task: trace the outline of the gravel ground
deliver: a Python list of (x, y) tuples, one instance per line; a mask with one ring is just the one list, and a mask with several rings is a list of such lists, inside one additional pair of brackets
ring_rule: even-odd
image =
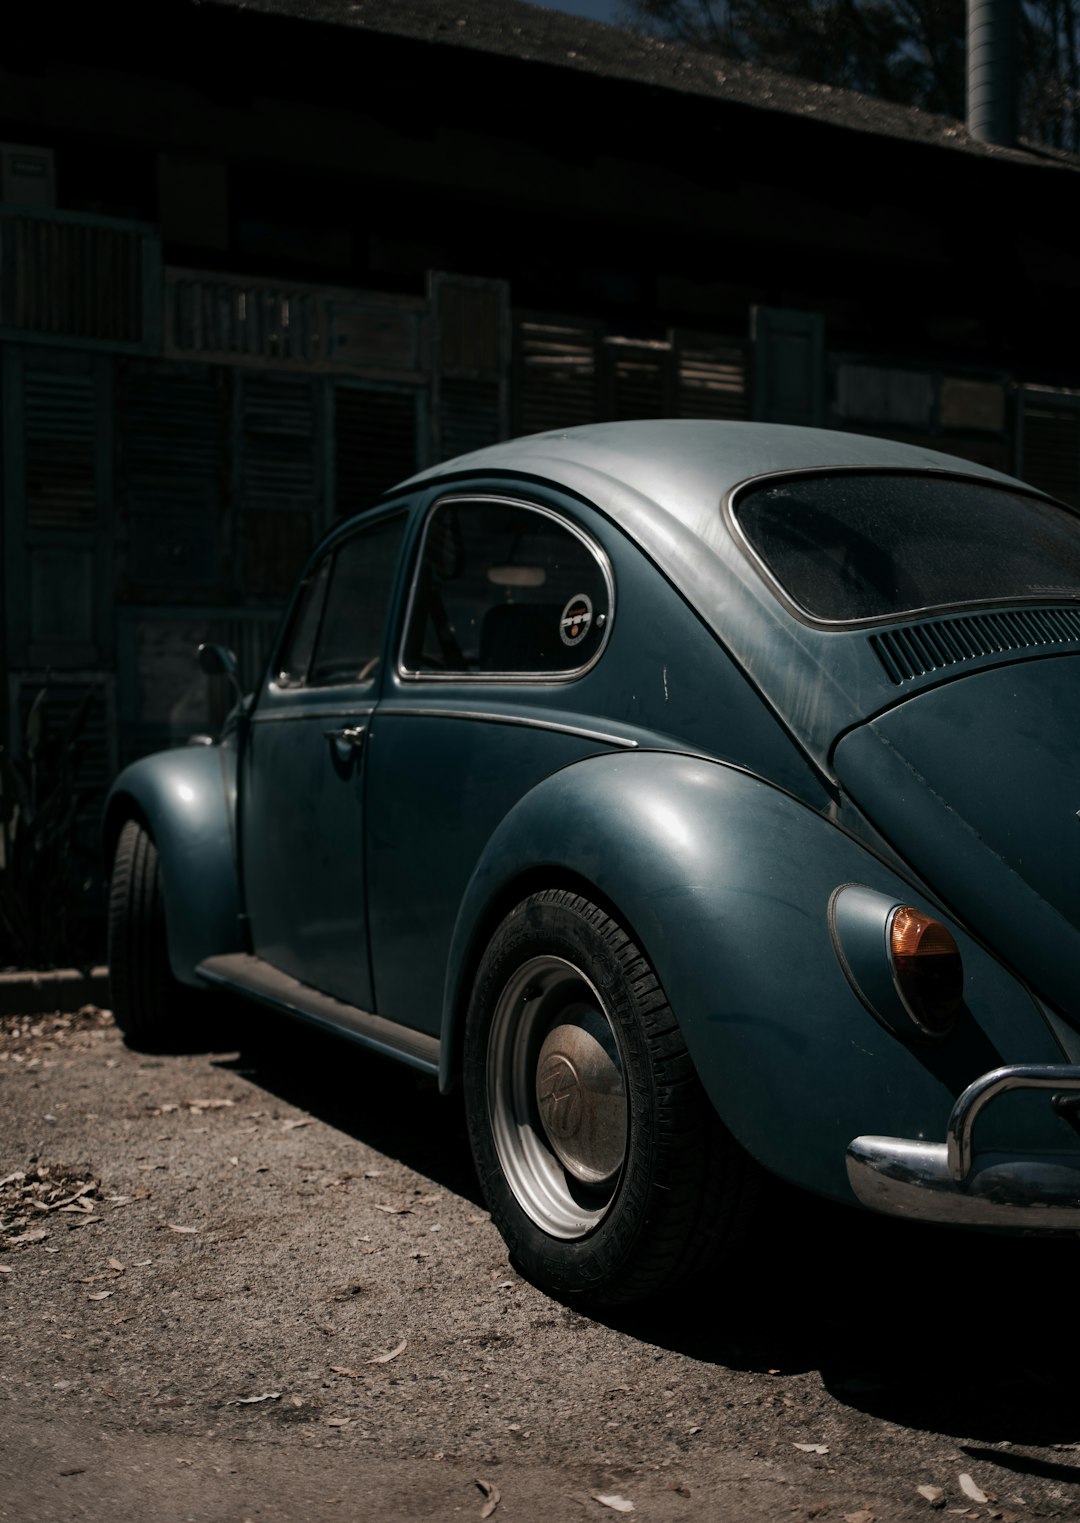
[(1008, 1241), (914, 1229), (791, 1198), (779, 1198), (775, 1222), (737, 1270), (675, 1305), (599, 1318), (559, 1305), (516, 1275), (478, 1197), (459, 1106), (405, 1071), (323, 1038), (269, 1024), (240, 1051), (151, 1057), (128, 1051), (106, 1013), (89, 1007), (78, 1014), (0, 1020), (0, 1520), (198, 1521), (495, 1518), (500, 1523), (637, 1516), (658, 1520), (810, 1518), (865, 1523), (933, 1516), (1018, 1520), (1080, 1516), (1080, 1424), (1074, 1322), (1077, 1246), (1071, 1241)]

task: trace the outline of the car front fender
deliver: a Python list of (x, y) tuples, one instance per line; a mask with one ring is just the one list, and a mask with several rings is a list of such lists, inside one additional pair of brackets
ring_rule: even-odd
[(212, 955), (243, 950), (237, 871), (229, 808), (230, 787), (227, 771), (233, 764), (232, 752), (220, 746), (191, 746), (151, 755), (128, 766), (115, 781), (106, 805), (104, 844), (106, 865), (111, 865), (117, 838), (126, 819), (135, 818), (144, 824), (155, 842), (161, 866), (169, 957), (174, 976), (183, 982), (202, 986), (194, 971), (199, 962)]
[(490, 840), (462, 902), (448, 964), (442, 1046), (443, 1084), (451, 1084), (473, 973), (495, 923), (537, 886), (590, 886), (645, 951), (664, 988), (705, 1088), (719, 1115), (745, 1148), (769, 1169), (806, 1188), (851, 1201), (844, 1160), (848, 1143), (858, 1135), (934, 1136), (942, 1130), (955, 1098), (972, 1079), (1003, 1062), (1061, 1062), (1061, 1051), (1027, 988), (956, 924), (948, 920), (964, 957), (966, 1010), (950, 1038), (940, 1043), (901, 1040), (871, 1015), (849, 983), (834, 949), (829, 922), (830, 896), (845, 883), (861, 883), (898, 901), (926, 907), (926, 897), (830, 820), (760, 778), (725, 764), (674, 753), (642, 752), (588, 758), (547, 778), (510, 812)]

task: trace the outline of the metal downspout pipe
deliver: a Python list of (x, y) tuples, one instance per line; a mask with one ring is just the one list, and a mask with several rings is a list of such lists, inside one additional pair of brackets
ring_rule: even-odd
[(982, 142), (1002, 146), (1016, 146), (1018, 136), (1017, 21), (1015, 0), (968, 0), (967, 126), (971, 135)]

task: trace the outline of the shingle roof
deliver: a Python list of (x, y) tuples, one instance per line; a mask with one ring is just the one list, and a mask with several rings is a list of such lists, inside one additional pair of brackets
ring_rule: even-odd
[(215, 4), (407, 39), (430, 45), (465, 49), (732, 104), (806, 118), (849, 130), (954, 149), (982, 157), (1080, 168), (1078, 157), (1026, 142), (1014, 150), (987, 145), (972, 139), (961, 121), (704, 52), (520, 0), (210, 0)]

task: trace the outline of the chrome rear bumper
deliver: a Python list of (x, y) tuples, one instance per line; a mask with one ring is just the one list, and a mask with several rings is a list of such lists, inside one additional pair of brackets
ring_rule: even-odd
[(847, 1148), (847, 1178), (856, 1196), (867, 1207), (893, 1215), (932, 1222), (1042, 1230), (1080, 1230), (1080, 1138), (1075, 1152), (1012, 1155), (984, 1154), (974, 1159), (974, 1129), (979, 1113), (998, 1096), (1016, 1089), (1042, 1089), (1058, 1094), (1080, 1090), (1080, 1067), (1039, 1065), (1000, 1067), (976, 1079), (957, 1099), (950, 1114), (944, 1143), (874, 1136), (857, 1136)]

